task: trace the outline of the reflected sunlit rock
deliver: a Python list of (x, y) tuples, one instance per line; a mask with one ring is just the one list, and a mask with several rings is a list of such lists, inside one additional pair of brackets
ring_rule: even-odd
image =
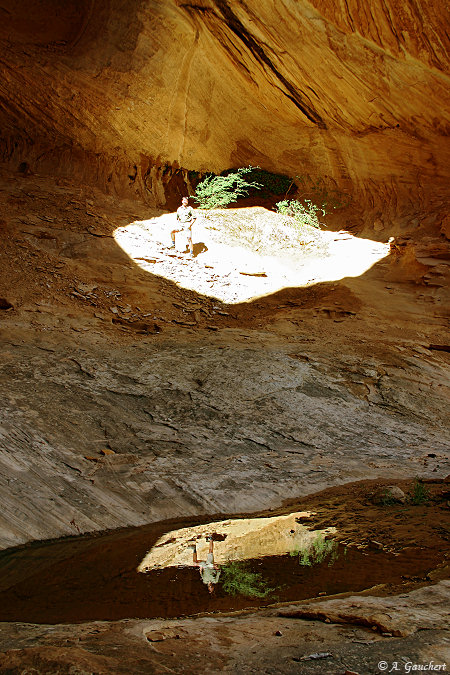
[(306, 512), (295, 512), (290, 514), (271, 517), (227, 520), (194, 526), (171, 531), (163, 535), (146, 555), (138, 567), (138, 572), (145, 572), (155, 569), (182, 566), (193, 566), (193, 553), (190, 545), (196, 544), (198, 560), (206, 560), (210, 548), (205, 536), (215, 533), (214, 550), (214, 561), (220, 565), (228, 562), (248, 560), (272, 556), (281, 556), (309, 547), (319, 534), (324, 537), (337, 531), (332, 527), (322, 530), (311, 530), (299, 522), (312, 514)]

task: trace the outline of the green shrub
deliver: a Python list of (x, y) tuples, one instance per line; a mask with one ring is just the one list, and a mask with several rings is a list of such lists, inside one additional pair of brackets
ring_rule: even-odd
[(261, 574), (252, 572), (245, 564), (237, 562), (232, 562), (222, 566), (221, 575), (222, 586), (225, 592), (233, 596), (240, 595), (250, 598), (266, 598), (274, 589), (268, 587)]
[(305, 566), (312, 566), (313, 563), (311, 559), (309, 549), (305, 549), (300, 551), (299, 556), (299, 561), (300, 565)]
[(332, 565), (338, 557), (338, 544), (333, 540), (329, 539), (325, 539), (323, 535), (319, 533), (315, 539), (304, 548), (293, 552), (291, 555), (298, 555), (300, 565), (305, 566), (310, 566), (322, 563), (325, 559), (330, 558), (329, 565)]
[(253, 171), (254, 167), (244, 167), (236, 170), (225, 175), (217, 176), (213, 174), (209, 175), (197, 185), (195, 193), (195, 199), (201, 209), (211, 209), (224, 207), (240, 198), (239, 197), (246, 196), (251, 188), (259, 189), (263, 186), (255, 181), (250, 181), (245, 176)]
[(319, 207), (308, 199), (305, 199), (303, 203), (297, 200), (284, 200), (276, 204), (277, 212), (294, 218), (301, 227), (307, 226), (309, 227), (320, 228), (321, 223), (320, 222), (317, 214), (320, 210), (324, 216), (326, 214), (325, 210)]
[(416, 478), (413, 485), (412, 491), (410, 494), (410, 500), (413, 505), (419, 505), (427, 503), (429, 500), (429, 490), (419, 478)]

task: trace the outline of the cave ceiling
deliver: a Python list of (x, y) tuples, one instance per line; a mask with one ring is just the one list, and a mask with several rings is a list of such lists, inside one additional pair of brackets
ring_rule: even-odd
[(438, 0), (417, 3), (407, 0), (330, 2), (325, 0), (307, 2), (256, 0), (108, 0), (17, 2), (0, 1), (2, 55), (0, 61), (0, 158), (17, 166), (25, 161), (33, 170), (79, 178), (111, 191), (141, 195), (154, 204), (164, 204), (164, 171), (215, 171), (250, 164), (293, 176), (324, 177), (357, 196), (357, 201), (401, 217), (415, 210), (440, 213), (448, 182), (449, 148), (446, 138), (449, 116), (446, 5)]

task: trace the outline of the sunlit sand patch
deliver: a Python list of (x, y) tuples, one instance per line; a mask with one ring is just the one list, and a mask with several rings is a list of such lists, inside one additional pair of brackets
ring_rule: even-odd
[(218, 537), (214, 544), (214, 561), (220, 565), (232, 561), (248, 560), (270, 556), (281, 556), (306, 548), (320, 535), (324, 537), (337, 531), (332, 527), (322, 530), (310, 530), (298, 521), (307, 519), (311, 514), (307, 512), (295, 512), (290, 514), (265, 518), (232, 519), (174, 530), (163, 535), (146, 555), (138, 567), (138, 572), (145, 572), (155, 569), (182, 566), (193, 566), (193, 554), (189, 546), (196, 543), (198, 559), (206, 559), (209, 543), (205, 540), (208, 534), (215, 533)]
[(176, 227), (175, 214), (166, 214), (147, 220), (133, 222), (116, 230), (114, 236), (117, 243), (138, 266), (154, 275), (166, 278), (185, 288), (230, 304), (243, 302), (276, 292), (287, 287), (299, 287), (361, 275), (389, 253), (389, 244), (356, 237), (346, 232), (337, 233), (312, 229), (310, 235), (305, 231), (300, 234), (291, 227), (285, 226), (281, 216), (261, 208), (235, 210), (236, 226), (233, 233), (226, 229), (232, 215), (229, 210), (224, 214), (222, 226), (220, 213), (214, 212), (214, 221), (199, 212), (193, 228), (193, 239), (196, 256), (192, 261), (182, 254), (186, 241), (177, 235), (177, 250), (170, 252), (170, 231)]

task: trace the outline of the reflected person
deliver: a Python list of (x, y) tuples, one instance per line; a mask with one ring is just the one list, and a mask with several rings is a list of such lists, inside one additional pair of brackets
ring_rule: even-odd
[(203, 583), (207, 585), (208, 591), (212, 594), (214, 591), (215, 584), (218, 583), (220, 575), (220, 566), (214, 562), (214, 546), (213, 535), (208, 535), (205, 540), (209, 542), (209, 550), (206, 561), (198, 561), (197, 554), (196, 545), (194, 544), (189, 547), (193, 549), (193, 561), (194, 565), (198, 566)]

